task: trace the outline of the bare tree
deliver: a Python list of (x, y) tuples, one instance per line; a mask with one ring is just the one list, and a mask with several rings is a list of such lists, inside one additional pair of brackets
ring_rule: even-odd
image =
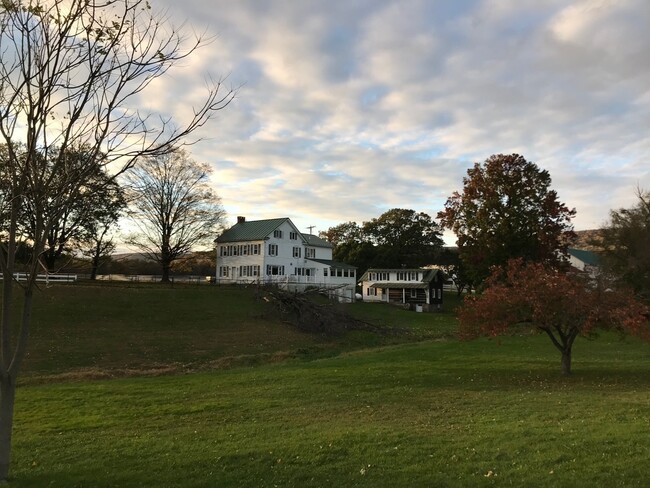
[(173, 262), (196, 246), (211, 245), (223, 221), (225, 213), (218, 197), (209, 185), (208, 179), (211, 169), (207, 164), (200, 164), (189, 158), (189, 154), (181, 149), (170, 153), (146, 158), (124, 177), (130, 207), (129, 216), (139, 232), (128, 237), (126, 242), (140, 250), (162, 266), (162, 282), (168, 282), (170, 278), (170, 269)]
[[(170, 119), (138, 111), (138, 100), (152, 82), (205, 43), (203, 37), (187, 38), (166, 19), (152, 14), (148, 0), (3, 0), (0, 8), (0, 141), (7, 146), (2, 172), (0, 267), (3, 278), (0, 332), (0, 481), (8, 479), (16, 381), (21, 363), (26, 354), (36, 276), (48, 234), (54, 222), (75, 203), (99, 161), (114, 177), (132, 166), (139, 157), (164, 154), (209, 120), (216, 112), (227, 106), (234, 96), (234, 90), (223, 90), (220, 82), (208, 82), (204, 104), (195, 108), (184, 126), (175, 126)], [(25, 206), (32, 214), (32, 256), (27, 265), (31, 277), (25, 283), (13, 284), (17, 249), (22, 238), (19, 227), (20, 213)], [(82, 148), (86, 151), (85, 164), (72, 166), (67, 151)], [(17, 293), (23, 293), (22, 310), (14, 314)]]

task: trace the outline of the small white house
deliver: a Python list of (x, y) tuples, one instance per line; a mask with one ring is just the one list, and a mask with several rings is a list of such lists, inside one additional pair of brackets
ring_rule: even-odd
[(445, 280), (443, 272), (437, 269), (419, 268), (421, 269), (368, 269), (360, 279), (362, 288), (363, 300), (369, 302), (380, 302), (401, 304), (427, 311), (441, 308), (443, 301), (443, 287)]
[(216, 282), (221, 284), (230, 283), (273, 283), (291, 290), (302, 291), (309, 287), (315, 287), (327, 289), (330, 295), (342, 301), (355, 301), (356, 268), (345, 263), (337, 262), (332, 259), (332, 244), (314, 235), (301, 233), (289, 218), (284, 218), (249, 221), (240, 216), (235, 225), (225, 231), (215, 240), (217, 253), (216, 268)]

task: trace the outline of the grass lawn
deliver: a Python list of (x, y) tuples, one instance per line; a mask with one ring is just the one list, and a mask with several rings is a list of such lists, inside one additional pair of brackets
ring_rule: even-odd
[(433, 341), (346, 353), (338, 357), (300, 363), (293, 362), (186, 375), (35, 385), (20, 387), (15, 428), (13, 476), (17, 487), (63, 486), (68, 487), (328, 487), (332, 486), (395, 487), (444, 486), (646, 486), (650, 475), (650, 355), (646, 345), (609, 336), (577, 343), (573, 378), (563, 378), (559, 371), (559, 358), (548, 341), (540, 336), (503, 339), (500, 345), (486, 340), (467, 343)]
[(310, 358), (335, 354), (341, 351), (398, 342), (411, 341), (424, 337), (441, 337), (453, 334), (455, 297), (450, 294), (450, 305), (444, 314), (417, 314), (386, 305), (361, 303), (341, 306), (361, 319), (389, 326), (416, 330), (415, 334), (397, 337), (355, 332), (342, 337), (326, 337), (310, 335), (281, 322), (265, 302), (256, 298), (254, 289), (188, 285), (164, 286), (153, 284), (111, 286), (105, 283), (93, 285), (57, 285), (44, 289), (36, 295), (32, 333), (21, 382), (53, 378), (118, 376), (182, 372), (226, 366), (280, 361), (289, 357)]
[[(304, 334), (282, 323), (246, 290), (204, 286), (150, 287), (54, 286), (38, 296), (30, 353), (17, 395), (11, 486), (19, 487), (277, 487), (612, 486), (647, 486), (650, 470), (650, 349), (649, 345), (607, 334), (594, 341), (579, 339), (574, 347), (574, 376), (561, 376), (559, 355), (545, 336), (514, 337), (461, 343), (454, 340), (453, 296), (443, 314), (418, 314), (379, 304), (355, 304), (346, 308), (359, 319), (414, 331), (403, 338), (356, 332), (334, 339)], [(142, 376), (156, 370), (184, 375)], [(95, 376), (131, 376), (117, 379), (91, 379)]]

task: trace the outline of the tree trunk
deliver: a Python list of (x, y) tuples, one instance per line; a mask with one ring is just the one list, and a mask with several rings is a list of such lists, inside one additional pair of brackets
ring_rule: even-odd
[(562, 367), (562, 371), (565, 376), (571, 375), (571, 348), (569, 348), (562, 351), (562, 358), (561, 363)]
[(55, 266), (57, 257), (55, 252), (54, 251), (50, 249), (43, 253), (42, 256), (48, 271), (51, 272), (55, 271)]
[(96, 280), (97, 273), (99, 266), (99, 251), (97, 251), (97, 254), (92, 258), (91, 263), (91, 270), (90, 279), (92, 280)]
[(162, 268), (162, 275), (161, 282), (165, 283), (169, 283), (170, 281), (170, 266), (168, 265), (163, 265)]
[(0, 379), (0, 482), (8, 480), (10, 461), (12, 432), (15, 396), (15, 378), (9, 374)]

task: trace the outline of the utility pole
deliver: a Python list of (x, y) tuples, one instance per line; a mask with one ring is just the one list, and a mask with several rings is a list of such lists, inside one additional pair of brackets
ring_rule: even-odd
[(310, 236), (313, 233), (313, 231), (312, 233), (313, 229), (317, 226), (313, 226), (313, 225), (311, 226), (307, 226), (307, 227), (309, 230)]

